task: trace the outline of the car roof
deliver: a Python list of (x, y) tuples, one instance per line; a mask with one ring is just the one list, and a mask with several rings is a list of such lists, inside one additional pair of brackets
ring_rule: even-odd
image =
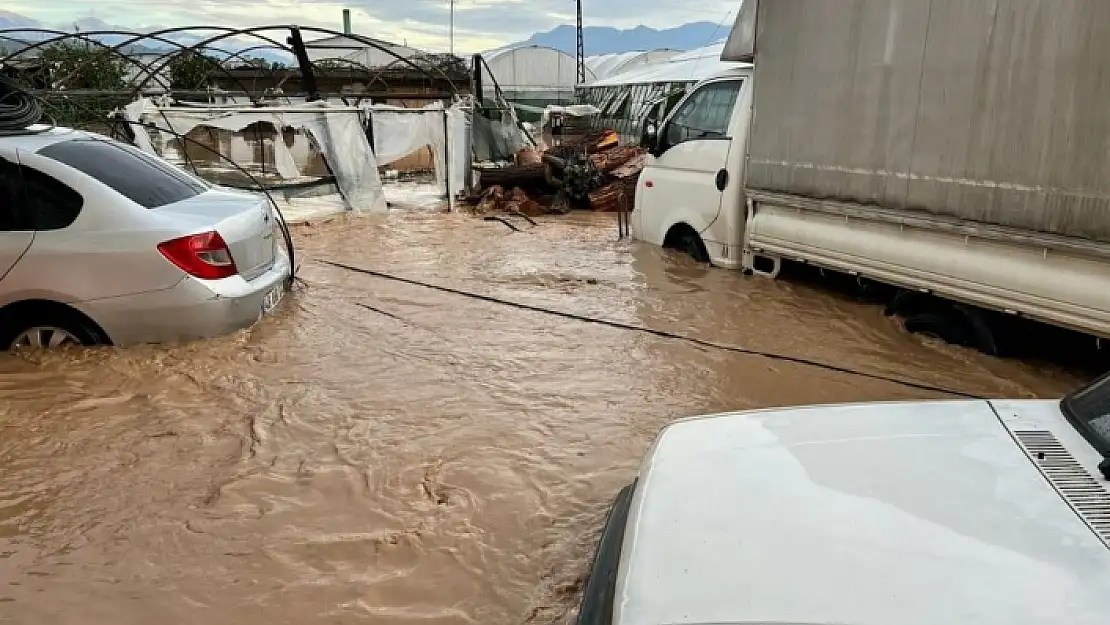
[[(36, 152), (50, 145), (69, 140), (94, 138), (105, 139), (105, 137), (84, 131), (61, 127), (39, 127), (45, 129), (40, 132), (28, 132), (23, 134), (7, 135), (0, 136), (0, 147), (8, 147), (23, 151)], [(31, 127), (31, 130), (36, 130), (36, 127)]]
[(642, 466), (623, 542), (614, 603), (614, 625), (651, 625), (685, 623), (841, 623), (855, 625), (1092, 625), (1110, 622), (1110, 549), (1064, 500), (1020, 447), (987, 401), (868, 404), (729, 414), (679, 422), (664, 430)]

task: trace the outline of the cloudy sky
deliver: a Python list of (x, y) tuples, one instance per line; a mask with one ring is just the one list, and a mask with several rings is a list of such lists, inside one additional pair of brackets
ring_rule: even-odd
[[(430, 49), (446, 50), (448, 40), (449, 0), (350, 0), (346, 3), (329, 0), (3, 0), (3, 9), (50, 25), (69, 24), (81, 19), (94, 18), (110, 24), (134, 28), (154, 26), (183, 26), (191, 24), (254, 25), (295, 23), (341, 29), (341, 12), (344, 7), (351, 9), (355, 31), (361, 34)], [(574, 21), (575, 0), (455, 0), (456, 50), (460, 52), (480, 51), (527, 38), (530, 34)], [(586, 25), (630, 28), (641, 24), (657, 28), (668, 28), (695, 21), (721, 22), (739, 6), (739, 0), (616, 0), (583, 0)]]

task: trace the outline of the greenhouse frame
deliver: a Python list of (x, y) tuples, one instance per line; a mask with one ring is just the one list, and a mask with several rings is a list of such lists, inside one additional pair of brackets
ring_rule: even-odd
[(743, 67), (748, 64), (720, 61), (720, 55), (725, 43), (721, 42), (706, 47), (676, 54), (661, 54), (654, 60), (635, 64), (631, 68), (599, 79), (576, 88), (576, 102), (596, 106), (600, 111), (595, 125), (616, 130), (625, 144), (639, 144), (643, 120), (650, 118), (661, 119), (677, 104), (688, 88), (700, 81), (731, 68)]

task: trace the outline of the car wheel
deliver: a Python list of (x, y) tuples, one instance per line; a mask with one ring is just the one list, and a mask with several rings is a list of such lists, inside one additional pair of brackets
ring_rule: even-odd
[(107, 339), (99, 329), (78, 314), (50, 307), (33, 309), (6, 314), (0, 322), (0, 348), (11, 350), (32, 349), (52, 349), (70, 346), (89, 346), (107, 343)]

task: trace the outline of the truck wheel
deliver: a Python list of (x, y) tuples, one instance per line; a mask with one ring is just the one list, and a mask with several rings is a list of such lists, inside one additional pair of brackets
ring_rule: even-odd
[(954, 315), (937, 312), (922, 312), (907, 317), (903, 323), (904, 328), (910, 333), (923, 335), (942, 340), (948, 343), (961, 346), (968, 346), (969, 340), (968, 334), (960, 319)]
[(698, 235), (692, 232), (686, 232), (683, 237), (680, 244), (682, 250), (698, 262), (705, 263), (709, 262), (708, 254), (703, 243)]
[(684, 252), (699, 262), (706, 263), (710, 262), (709, 256), (704, 244), (694, 228), (684, 223), (680, 223), (671, 227), (666, 234), (663, 241), (663, 247)]
[(972, 348), (990, 356), (999, 356), (1001, 351), (993, 333), (986, 320), (979, 311), (964, 306), (954, 305), (936, 306), (929, 310), (908, 315), (905, 319), (904, 326), (908, 332), (934, 337), (955, 345)]

